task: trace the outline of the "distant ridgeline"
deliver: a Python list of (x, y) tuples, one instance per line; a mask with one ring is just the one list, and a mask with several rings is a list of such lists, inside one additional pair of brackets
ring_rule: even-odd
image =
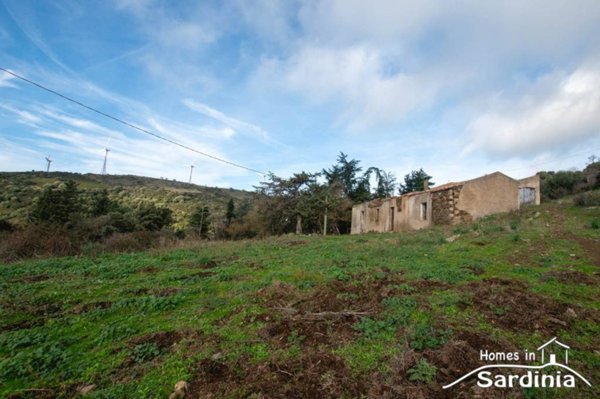
[(0, 172), (0, 219), (8, 220), (15, 225), (25, 225), (34, 206), (34, 202), (44, 188), (50, 185), (59, 185), (69, 180), (74, 181), (82, 195), (92, 195), (96, 192), (107, 190), (109, 197), (123, 205), (134, 208), (142, 203), (151, 202), (158, 206), (164, 206), (172, 209), (174, 222), (172, 227), (179, 228), (186, 227), (190, 214), (199, 206), (205, 206), (209, 208), (211, 214), (218, 215), (225, 214), (229, 200), (233, 199), (237, 205), (246, 204), (251, 206), (255, 197), (255, 193), (241, 190), (202, 186), (170, 180), (128, 175), (113, 175), (83, 174), (63, 172)]

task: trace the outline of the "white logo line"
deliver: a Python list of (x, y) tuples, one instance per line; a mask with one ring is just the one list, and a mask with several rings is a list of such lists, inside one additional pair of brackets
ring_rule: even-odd
[(451, 383), (442, 387), (443, 389), (447, 389), (464, 380), (473, 374), (485, 369), (494, 368), (512, 368), (531, 369), (535, 369), (540, 370), (550, 366), (556, 366), (561, 367), (569, 371), (577, 376), (589, 386), (592, 386), (590, 382), (586, 380), (583, 376), (574, 370), (567, 366), (559, 363), (546, 363), (546, 364), (539, 366), (516, 365), (512, 364), (500, 364), (486, 365), (478, 368), (464, 375), (458, 379)]

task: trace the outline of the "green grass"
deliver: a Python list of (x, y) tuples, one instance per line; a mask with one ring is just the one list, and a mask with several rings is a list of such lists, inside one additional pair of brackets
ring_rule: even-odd
[[(410, 366), (407, 383), (439, 390), (443, 375), (427, 355), (440, 350), (462, 331), (476, 332), (504, 342), (533, 347), (549, 337), (540, 332), (512, 330), (492, 323), (489, 317), (503, 317), (511, 310), (500, 306), (477, 309), (468, 288), (492, 278), (525, 282), (528, 292), (577, 308), (578, 318), (569, 328), (560, 328), (557, 334), (573, 348), (573, 365), (598, 385), (600, 381), (600, 317), (600, 291), (593, 256), (577, 239), (600, 240), (600, 231), (590, 225), (600, 217), (600, 210), (550, 204), (481, 220), (472, 225), (437, 228), (415, 232), (353, 236), (303, 237), (290, 236), (251, 241), (198, 243), (197, 248), (30, 261), (0, 266), (0, 398), (31, 389), (49, 389), (55, 396), (71, 397), (79, 385), (96, 384), (90, 398), (167, 397), (178, 380), (194, 381), (198, 363), (218, 353), (232, 375), (244, 375), (245, 367), (300, 362), (307, 353), (329, 353), (345, 363), (352, 376), (370, 381), (368, 375), (394, 375), (395, 359), (411, 350), (420, 359)], [(298, 307), (319, 290), (338, 286), (359, 288), (383, 283), (375, 292), (383, 298), (368, 305), (376, 310), (349, 322), (346, 335), (337, 337), (338, 325), (327, 320), (332, 341), (308, 338), (305, 330), (293, 329), (280, 339), (269, 338), (265, 332), (277, 317), (276, 307)], [(561, 281), (547, 273), (574, 270), (590, 278), (595, 284)], [(292, 287), (270, 302), (263, 298), (277, 286)], [(227, 395), (238, 398), (248, 394), (243, 386), (237, 386)], [(295, 367), (293, 373), (308, 372), (317, 362)], [(358, 294), (342, 293), (338, 298), (352, 304)], [(144, 338), (169, 333), (176, 337), (159, 341)], [(554, 391), (547, 397), (567, 397), (569, 393)], [(444, 238), (460, 233), (457, 239), (449, 244)], [(385, 280), (395, 275), (400, 281)]]

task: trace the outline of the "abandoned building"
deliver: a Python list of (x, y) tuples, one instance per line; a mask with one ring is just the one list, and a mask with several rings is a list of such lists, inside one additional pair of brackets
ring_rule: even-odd
[(449, 183), (429, 189), (427, 180), (424, 185), (424, 191), (408, 193), (400, 196), (373, 200), (353, 206), (351, 233), (356, 234), (368, 232), (382, 232), (421, 229), (432, 225), (455, 224), (471, 221), (490, 214), (515, 210), (526, 204), (540, 205), (540, 177), (536, 175), (519, 180), (514, 179), (499, 172), (495, 172), (475, 179), (456, 183)]

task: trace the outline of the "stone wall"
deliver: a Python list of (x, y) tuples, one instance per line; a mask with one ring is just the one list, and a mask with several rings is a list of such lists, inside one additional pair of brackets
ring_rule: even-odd
[(471, 221), (472, 219), (471, 215), (457, 206), (458, 201), (463, 185), (457, 185), (443, 190), (431, 191), (432, 201), (432, 221), (434, 225), (443, 225), (467, 222)]

